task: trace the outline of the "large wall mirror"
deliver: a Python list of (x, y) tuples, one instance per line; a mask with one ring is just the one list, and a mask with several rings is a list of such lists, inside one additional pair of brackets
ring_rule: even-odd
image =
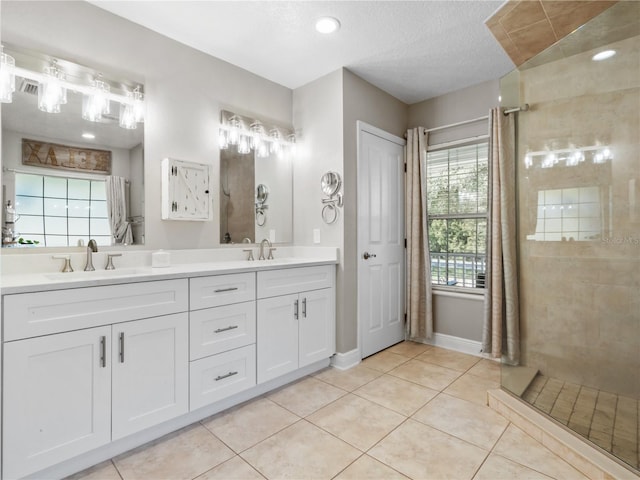
[[(3, 247), (40, 246), (54, 247), (83, 245), (92, 237), (101, 245), (144, 244), (144, 124), (140, 121), (127, 122), (124, 107), (113, 99), (114, 95), (129, 99), (136, 91), (142, 94), (142, 85), (126, 80), (110, 78), (108, 72), (98, 71), (57, 58), (5, 44), (4, 52), (15, 59), (15, 90), (10, 103), (2, 103), (2, 202)], [(97, 79), (106, 83), (110, 87), (109, 113), (102, 112), (90, 121), (86, 119), (88, 95), (67, 88), (66, 103), (60, 105), (58, 113), (42, 111), (43, 84), (31, 78), (29, 72), (42, 72), (53, 66), (65, 75), (64, 84), (82, 85), (86, 89)], [(114, 213), (119, 211), (129, 233), (114, 237)], [(106, 168), (101, 163), (104, 154), (111, 159)]]
[[(260, 121), (223, 111), (221, 123), (220, 178), (220, 244), (258, 243), (266, 238), (273, 243), (291, 243), (293, 236), (293, 161), (295, 154), (292, 141), (293, 135), (283, 129), (268, 128)], [(276, 138), (281, 139), (280, 145), (271, 145)]]

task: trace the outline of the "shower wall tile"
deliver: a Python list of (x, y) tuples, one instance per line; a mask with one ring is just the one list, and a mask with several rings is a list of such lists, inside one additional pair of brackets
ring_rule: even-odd
[[(591, 62), (592, 51), (520, 71), (521, 103), (530, 103), (530, 111), (519, 115), (518, 162), (520, 257), (520, 288), (523, 364), (539, 369), (544, 375), (636, 398), (640, 397), (640, 297), (637, 292), (640, 287), (640, 112), (640, 37), (636, 36), (607, 46), (618, 51), (616, 56), (605, 62)], [(602, 229), (593, 241), (551, 242), (527, 240), (527, 236), (535, 232), (539, 216), (538, 196), (541, 191), (567, 190), (594, 186), (601, 198), (593, 198), (592, 214), (601, 215)], [(546, 171), (524, 168), (525, 152), (607, 144), (612, 150), (615, 158), (605, 165), (581, 164), (575, 167), (555, 167)], [(551, 3), (542, 7), (556, 18), (566, 17), (570, 7)], [(569, 424), (580, 425), (580, 410), (568, 418)], [(613, 442), (609, 431), (609, 438), (600, 434), (599, 442)], [(579, 226), (591, 220), (574, 216)]]

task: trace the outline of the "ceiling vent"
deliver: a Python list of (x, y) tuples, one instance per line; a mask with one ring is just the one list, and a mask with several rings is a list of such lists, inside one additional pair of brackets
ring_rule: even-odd
[(37, 95), (38, 93), (38, 83), (31, 80), (25, 79), (23, 78), (19, 86), (19, 91), (28, 94), (33, 95)]

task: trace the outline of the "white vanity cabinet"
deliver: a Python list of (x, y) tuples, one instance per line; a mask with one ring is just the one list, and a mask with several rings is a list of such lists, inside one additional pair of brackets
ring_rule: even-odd
[[(4, 296), (3, 321), (10, 338), (41, 329), (48, 334), (4, 342), (3, 417), (3, 478), (21, 478), (105, 444), (188, 412), (188, 313), (187, 280), (170, 280)], [(108, 307), (98, 299), (111, 297), (126, 287), (125, 299)], [(156, 314), (160, 305), (168, 313), (179, 310), (184, 312), (142, 319), (146, 310)], [(83, 321), (87, 324), (111, 323), (77, 330)], [(52, 328), (62, 333), (49, 334)], [(114, 323), (124, 318), (132, 321)], [(34, 318), (42, 318), (40, 326)]]
[(257, 382), (262, 383), (331, 356), (335, 353), (335, 290), (334, 286), (335, 266), (320, 266), (258, 272), (258, 296), (257, 309)]
[(190, 283), (190, 379), (190, 409), (195, 410), (255, 386), (256, 382), (256, 272), (191, 278)]

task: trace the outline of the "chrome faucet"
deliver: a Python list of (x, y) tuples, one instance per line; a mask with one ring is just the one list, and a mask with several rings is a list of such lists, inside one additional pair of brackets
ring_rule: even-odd
[[(269, 239), (265, 238), (260, 242), (260, 251), (258, 260), (265, 260), (264, 249), (265, 242), (267, 244), (270, 249), (271, 249), (272, 245)], [(270, 257), (273, 258), (271, 254), (271, 252), (269, 252)]]
[(94, 271), (95, 269), (92, 262), (92, 253), (97, 252), (98, 252), (98, 249), (96, 241), (94, 239), (90, 239), (87, 245), (87, 259), (86, 264), (84, 270), (87, 271)]

